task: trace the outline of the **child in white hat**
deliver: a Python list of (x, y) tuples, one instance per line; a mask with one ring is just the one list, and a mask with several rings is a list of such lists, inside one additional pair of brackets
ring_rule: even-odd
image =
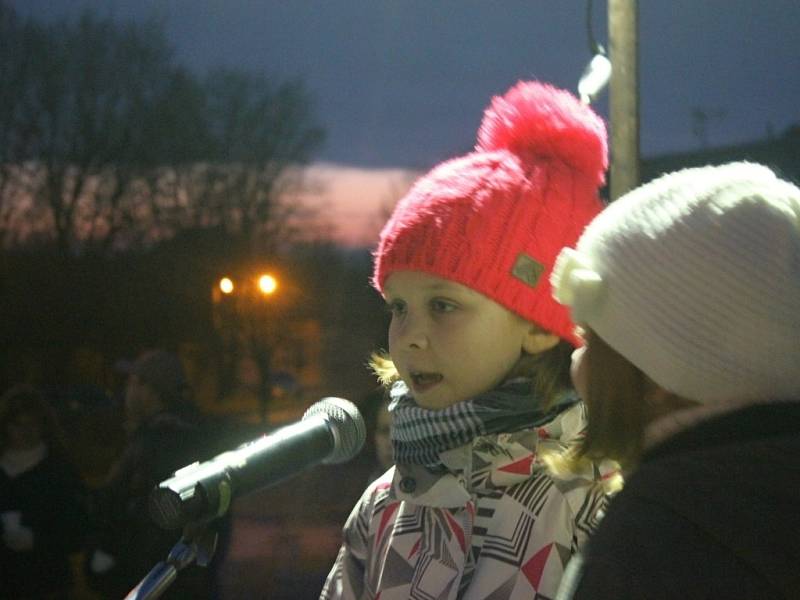
[(589, 224), (575, 248), (561, 251), (551, 278), (556, 299), (570, 307), (574, 321), (584, 329), (585, 346), (573, 354), (572, 378), (589, 411), (588, 431), (577, 456), (619, 460), (627, 471), (625, 488), (615, 497), (582, 559), (575, 562), (557, 597), (581, 599), (738, 598), (800, 598), (800, 293), (800, 190), (759, 164), (735, 163), (723, 166), (689, 169), (661, 177), (616, 201)]

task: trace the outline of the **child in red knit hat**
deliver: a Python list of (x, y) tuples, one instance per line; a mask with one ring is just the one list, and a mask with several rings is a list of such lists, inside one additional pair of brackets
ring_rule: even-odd
[(584, 227), (601, 209), (598, 193), (607, 165), (606, 131), (601, 119), (569, 93), (538, 82), (521, 82), (493, 101), (483, 117), (475, 152), (443, 163), (419, 180), (398, 204), (382, 232), (375, 256), (373, 283), (386, 300), (392, 317), (389, 333), (389, 356), (375, 357), (374, 366), (390, 389), (391, 433), (395, 466), (369, 486), (345, 525), (343, 546), (322, 592), (322, 598), (367, 599), (552, 598), (568, 560), (586, 539), (604, 502), (598, 466), (588, 462), (580, 472), (558, 477), (546, 470), (542, 457), (574, 445), (585, 428), (585, 411), (569, 384), (570, 355), (576, 342), (568, 311), (553, 300), (548, 277), (560, 249), (575, 243)]

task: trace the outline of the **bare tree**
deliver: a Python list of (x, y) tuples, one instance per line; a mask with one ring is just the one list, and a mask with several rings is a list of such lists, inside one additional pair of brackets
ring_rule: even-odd
[(46, 56), (42, 57), (44, 71), (35, 90), (39, 104), (37, 113), (40, 135), (34, 155), (44, 170), (44, 180), (37, 194), (49, 210), (58, 247), (63, 254), (74, 253), (91, 244), (107, 250), (121, 230), (135, 221), (135, 207), (143, 192), (141, 179), (156, 167), (160, 158), (157, 127), (162, 125), (172, 134), (175, 128), (160, 107), (165, 104), (181, 74), (173, 65), (162, 31), (154, 22), (139, 26), (96, 19), (87, 13), (76, 23), (61, 22), (50, 29)]
[(45, 33), (30, 23), (22, 23), (12, 9), (0, 0), (0, 79), (3, 83), (0, 89), (0, 242), (9, 235), (15, 220), (21, 213), (28, 214), (32, 208), (28, 202), (15, 207), (15, 202), (33, 181), (33, 174), (28, 161), (32, 153), (31, 147), (36, 136), (36, 125), (30, 117), (33, 110), (31, 88), (38, 75), (36, 50), (44, 43)]
[(194, 203), (205, 220), (221, 221), (252, 244), (251, 250), (272, 253), (276, 245), (290, 237), (292, 217), (297, 215), (297, 207), (280, 200), (300, 182), (302, 171), (296, 168), (305, 163), (323, 139), (323, 130), (313, 124), (311, 99), (303, 84), (296, 81), (273, 86), (265, 78), (229, 70), (219, 70), (210, 74), (205, 83), (208, 112), (208, 126), (213, 141), (212, 160), (205, 169), (200, 192), (205, 201)]
[(301, 166), (323, 139), (323, 131), (313, 123), (311, 98), (300, 81), (273, 85), (264, 78), (232, 70), (217, 70), (201, 81), (174, 64), (162, 27), (156, 22), (122, 24), (85, 13), (77, 22), (63, 21), (47, 26), (30, 21), (20, 24), (13, 12), (0, 4), (1, 49), (0, 72), (5, 83), (0, 101), (0, 143), (4, 153), (0, 158), (0, 216), (14, 234), (49, 231), (62, 257), (92, 250), (103, 252), (171, 237), (180, 229), (223, 226), (255, 250), (268, 251), (290, 235), (297, 209), (280, 198), (300, 181)]

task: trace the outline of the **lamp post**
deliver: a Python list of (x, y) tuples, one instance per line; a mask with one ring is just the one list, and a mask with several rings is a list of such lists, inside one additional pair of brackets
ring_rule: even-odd
[(608, 0), (608, 22), (610, 53), (612, 68), (610, 80), (610, 112), (611, 134), (610, 146), (611, 152), (610, 193), (612, 201), (639, 185), (640, 176), (639, 171), (640, 154), (639, 143), (638, 49), (638, 9), (637, 0)]
[(592, 58), (582, 74), (578, 84), (578, 90), (581, 101), (590, 104), (610, 82), (610, 200), (614, 200), (637, 186), (640, 180), (638, 65), (638, 9), (637, 0), (608, 0), (607, 14), (610, 57), (606, 57), (606, 51), (594, 38), (592, 23), (592, 0), (587, 0), (587, 27), (589, 46)]
[(221, 334), (223, 346), (224, 389), (235, 376), (239, 348), (243, 347), (255, 362), (259, 373), (258, 396), (260, 421), (266, 422), (268, 408), (272, 400), (271, 361), (275, 341), (273, 331), (269, 327), (276, 321), (267, 318), (272, 298), (279, 288), (279, 282), (276, 276), (267, 272), (238, 277), (227, 275), (218, 279), (212, 289), (212, 301), (214, 308), (214, 326)]

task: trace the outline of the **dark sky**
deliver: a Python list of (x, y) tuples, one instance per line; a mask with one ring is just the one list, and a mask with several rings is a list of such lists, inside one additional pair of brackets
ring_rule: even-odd
[[(538, 78), (572, 90), (589, 57), (586, 30), (586, 4), (581, 0), (14, 0), (10, 2), (21, 14), (47, 18), (78, 14), (83, 7), (121, 19), (141, 19), (153, 13), (163, 18), (178, 60), (199, 71), (221, 64), (259, 72), (278, 78), (303, 77), (315, 97), (317, 116), (329, 135), (318, 159), (354, 165), (422, 168), (471, 148), (483, 109), (493, 94), (501, 93), (520, 78)], [(765, 137), (770, 129), (779, 135), (789, 124), (800, 122), (800, 5), (798, 0), (640, 0), (640, 73), (642, 150), (645, 156), (699, 147), (700, 141), (692, 132), (692, 108), (699, 108), (711, 115), (707, 129), (708, 143), (716, 146)], [(595, 31), (600, 41), (606, 43), (605, 1), (594, 2)], [(605, 97), (596, 106), (605, 116), (608, 104)]]

